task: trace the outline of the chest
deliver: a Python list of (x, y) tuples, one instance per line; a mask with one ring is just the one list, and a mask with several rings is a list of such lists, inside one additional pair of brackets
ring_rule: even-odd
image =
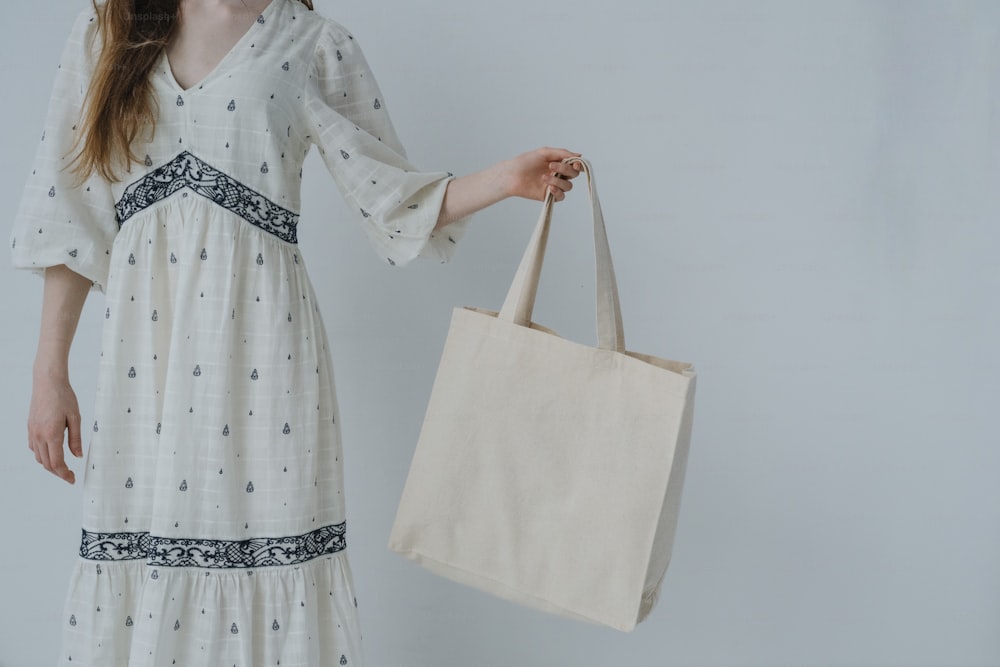
[(167, 60), (173, 77), (180, 87), (187, 90), (204, 80), (225, 62), (230, 53), (244, 40), (254, 27), (261, 7), (271, 0), (248, 0), (242, 9), (211, 9), (205, 6), (192, 3), (181, 3), (178, 25), (165, 50)]

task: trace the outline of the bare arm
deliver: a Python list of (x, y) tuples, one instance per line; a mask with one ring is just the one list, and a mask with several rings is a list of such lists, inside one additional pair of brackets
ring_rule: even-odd
[(78, 457), (82, 457), (81, 418), (76, 396), (69, 383), (68, 368), (69, 352), (84, 303), (91, 287), (91, 281), (63, 265), (46, 268), (39, 340), (33, 370), (33, 386), (28, 422), (28, 441), (37, 461), (47, 470), (73, 484), (76, 476), (65, 463), (63, 450), (64, 430), (69, 430), (68, 442), (71, 452)]
[(546, 189), (551, 189), (557, 201), (561, 201), (572, 186), (571, 179), (578, 175), (580, 167), (575, 164), (569, 167), (560, 163), (566, 157), (581, 155), (564, 149), (542, 147), (500, 162), (482, 171), (453, 179), (448, 184), (435, 230), (498, 202), (507, 197), (516, 196), (542, 201), (546, 195)]

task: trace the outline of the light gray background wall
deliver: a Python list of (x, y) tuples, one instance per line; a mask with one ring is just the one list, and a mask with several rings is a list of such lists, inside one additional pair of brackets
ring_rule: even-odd
[[(630, 635), (550, 617), (439, 579), (387, 550), (387, 540), (454, 305), (499, 306), (539, 210), (539, 203), (510, 199), (480, 213), (452, 263), (389, 268), (372, 253), (315, 152), (307, 159), (301, 235), (331, 337), (343, 417), (351, 553), (368, 656), (373, 667), (532, 666), (971, 666), (1000, 665), (1000, 440), (998, 436), (1000, 188), (1000, 6), (991, 2), (697, 2), (576, 0), (572, 3), (316, 0), (319, 10), (349, 26), (365, 49), (411, 159), (421, 166), (464, 174), (545, 143), (582, 152), (594, 165), (619, 276), (629, 348), (694, 363), (699, 373), (696, 420), (675, 552), (656, 611)], [(42, 282), (8, 269), (3, 278), (4, 350), (0, 408), (6, 431), (0, 469), (0, 666), (15, 667), (54, 664), (63, 595), (79, 540), (79, 492), (37, 466), (24, 437)], [(5, 218), (11, 219), (35, 147), (59, 51), (82, 0), (6, 3), (2, 25)], [(582, 187), (557, 209), (535, 319), (573, 340), (594, 343), (592, 253)], [(71, 370), (86, 424), (91, 420), (102, 296), (90, 296), (75, 344)]]

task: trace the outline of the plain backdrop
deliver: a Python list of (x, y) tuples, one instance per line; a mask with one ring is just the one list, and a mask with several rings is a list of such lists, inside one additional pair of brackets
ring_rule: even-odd
[[(868, 2), (576, 0), (570, 3), (373, 0), (315, 0), (318, 10), (350, 27), (369, 59), (405, 147), (416, 165), (463, 175), (544, 144), (580, 151), (593, 165), (617, 269), (628, 349), (693, 363), (699, 375), (691, 453), (674, 553), (656, 610), (631, 634), (552, 617), (438, 578), (387, 549), (388, 535), (414, 448), (453, 306), (499, 308), (541, 207), (539, 202), (509, 199), (479, 213), (452, 262), (389, 267), (373, 252), (314, 149), (307, 159), (300, 236), (331, 340), (342, 415), (350, 550), (368, 659), (372, 667), (1000, 666), (1000, 315), (1000, 5), (993, 2)], [(54, 665), (65, 589), (80, 537), (80, 492), (36, 465), (24, 437), (43, 281), (7, 268), (2, 275), (3, 346), (0, 405), (5, 432), (0, 467), (0, 666)], [(5, 3), (1, 23), (4, 218), (11, 221), (36, 146), (60, 49), (84, 0)], [(566, 201), (557, 203), (535, 320), (580, 343), (595, 344), (592, 238), (582, 177)], [(92, 418), (103, 295), (88, 298), (73, 349), (70, 372), (86, 425)]]

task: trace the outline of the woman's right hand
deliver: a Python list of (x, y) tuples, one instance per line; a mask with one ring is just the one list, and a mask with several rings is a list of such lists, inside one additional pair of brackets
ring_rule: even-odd
[(68, 430), (69, 449), (76, 457), (82, 457), (81, 418), (76, 396), (69, 383), (68, 368), (69, 351), (86, 297), (92, 282), (63, 264), (46, 267), (39, 344), (33, 368), (33, 385), (28, 421), (28, 443), (37, 460), (43, 467), (71, 484), (75, 483), (75, 475), (66, 464), (63, 451), (64, 433)]
[(70, 452), (78, 458), (82, 457), (81, 417), (76, 396), (70, 385), (67, 371), (35, 370), (28, 421), (28, 433), (29, 449), (34, 452), (36, 460), (46, 469), (71, 484), (75, 483), (75, 474), (66, 464), (63, 450), (64, 432), (68, 430), (68, 443)]

